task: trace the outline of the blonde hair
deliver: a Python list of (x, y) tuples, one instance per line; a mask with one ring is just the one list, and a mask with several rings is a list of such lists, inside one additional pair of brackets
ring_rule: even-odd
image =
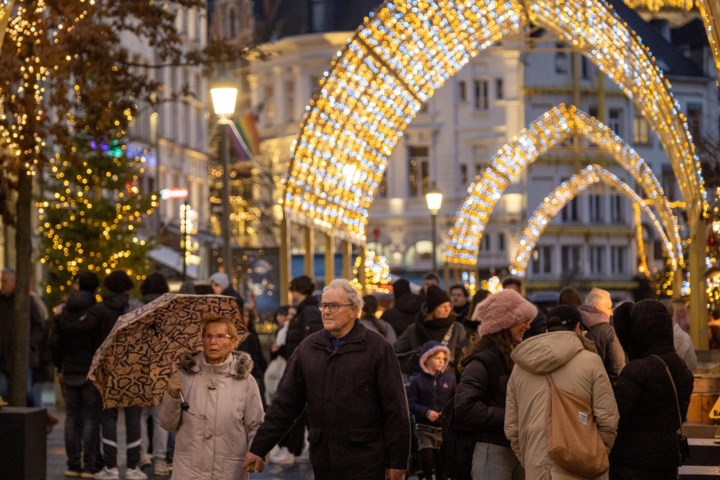
[(207, 326), (212, 323), (221, 323), (227, 326), (228, 335), (230, 335), (232, 343), (238, 343), (240, 338), (238, 333), (237, 328), (234, 323), (230, 320), (226, 318), (220, 316), (214, 315), (203, 319), (202, 334), (203, 338), (207, 331)]

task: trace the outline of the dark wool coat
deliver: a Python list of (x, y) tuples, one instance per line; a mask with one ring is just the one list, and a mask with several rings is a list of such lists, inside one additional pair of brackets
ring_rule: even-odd
[(310, 459), (316, 480), (371, 480), (384, 480), (386, 468), (406, 469), (410, 447), (410, 425), (407, 403), (398, 362), (391, 347), (385, 339), (356, 322), (343, 345), (334, 353), (329, 334), (324, 330), (310, 335), (295, 351), (290, 358), (273, 402), (267, 412), (265, 420), (250, 448), (251, 453), (264, 457), (283, 436), (305, 408), (309, 424)]
[(502, 353), (495, 348), (488, 348), (480, 351), (472, 358), (463, 371), (457, 389), (455, 397), (455, 417), (457, 424), (462, 426), (464, 430), (472, 434), (476, 442), (483, 442), (506, 446), (511, 446), (504, 432), (504, 421), (507, 385), (511, 372)]
[(441, 372), (434, 376), (423, 371), (415, 376), (407, 389), (410, 411), (415, 417), (417, 423), (438, 427), (442, 427), (441, 418), (432, 423), (427, 417), (428, 410), (433, 410), (441, 413), (443, 408), (455, 393), (456, 385), (456, 381), (453, 374), (446, 372)]
[(419, 312), (414, 323), (403, 332), (394, 345), (394, 349), (400, 360), (402, 371), (407, 374), (415, 375), (421, 371), (419, 363), (420, 351), (423, 344), (430, 340), (441, 342), (452, 324), (453, 330), (446, 345), (450, 352), (447, 371), (454, 374), (457, 362), (466, 344), (466, 333), (463, 325), (454, 320), (454, 315), (444, 319), (435, 319), (428, 321), (424, 321), (424, 316)]
[(398, 337), (415, 321), (417, 315), (420, 311), (422, 305), (422, 301), (420, 297), (411, 293), (405, 293), (394, 300), (393, 307), (383, 312), (381, 319), (389, 323), (392, 327)]
[[(7, 295), (0, 293), (0, 372), (10, 373), (11, 365), (11, 351), (13, 340), (12, 325), (15, 314), (14, 310), (15, 294)], [(30, 349), (29, 366), (36, 369), (40, 363), (40, 347), (45, 330), (43, 322), (39, 312), (34, 302), (30, 299)]]
[(611, 476), (624, 468), (639, 469), (645, 478), (677, 478), (678, 457), (675, 439), (679, 426), (675, 395), (670, 380), (662, 363), (653, 354), (660, 356), (668, 366), (676, 385), (682, 418), (685, 418), (693, 386), (693, 376), (674, 350), (672, 320), (664, 306), (656, 300), (643, 300), (633, 306), (627, 330), (633, 354), (630, 363), (624, 368), (614, 386), (620, 417), (618, 433), (610, 458)]
[(89, 370), (93, 356), (97, 348), (97, 336), (94, 331), (72, 332), (72, 327), (89, 308), (96, 304), (95, 296), (92, 292), (82, 291), (72, 291), (69, 295), (62, 312), (55, 316), (51, 342), (53, 363), (57, 369), (65, 375), (75, 375), (86, 376)]
[(309, 335), (323, 329), (321, 313), (318, 306), (318, 302), (313, 296), (309, 296), (297, 305), (297, 313), (290, 322), (288, 328), (285, 345), (285, 351), (288, 358), (301, 342)]

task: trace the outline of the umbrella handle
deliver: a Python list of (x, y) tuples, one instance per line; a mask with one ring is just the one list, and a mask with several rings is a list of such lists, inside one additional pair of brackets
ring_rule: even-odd
[(185, 411), (189, 410), (189, 405), (187, 401), (185, 399), (183, 395), (181, 390), (178, 392), (180, 397), (181, 402), (180, 407), (181, 407), (181, 411)]

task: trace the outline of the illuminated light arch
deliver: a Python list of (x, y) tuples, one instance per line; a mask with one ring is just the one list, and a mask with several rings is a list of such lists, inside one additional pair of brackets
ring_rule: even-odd
[(546, 112), (518, 134), (507, 144), (500, 148), (488, 167), (481, 174), (480, 179), (469, 186), (467, 198), (458, 210), (443, 257), (444, 262), (468, 265), (476, 265), (478, 256), (480, 240), (493, 209), (509, 184), (517, 180), (522, 172), (540, 156), (573, 134), (581, 135), (597, 145), (610, 155), (633, 176), (659, 214), (660, 220), (655, 227), (664, 231), (672, 246), (673, 256), (679, 265), (683, 265), (684, 261), (678, 224), (675, 216), (660, 184), (645, 161), (613, 131), (593, 117), (572, 106), (561, 104)]
[(282, 201), (287, 218), (297, 222), (310, 224), (361, 244), (365, 243), (368, 211), (386, 166), (387, 160), (402, 133), (420, 108), (448, 78), (454, 75), (478, 52), (509, 34), (517, 33), (529, 22), (554, 32), (580, 50), (623, 89), (656, 132), (671, 162), (683, 196), (692, 212), (705, 210), (705, 197), (699, 166), (684, 119), (664, 77), (641, 42), (614, 13), (597, 0), (541, 0), (524, 3), (514, 0), (479, 0), (475, 2), (453, 3), (427, 0), (419, 7), (414, 0), (387, 1), (367, 19), (332, 63), (321, 84), (320, 89), (307, 108), (299, 136), (294, 143)]
[(511, 274), (524, 277), (532, 253), (538, 241), (551, 221), (565, 205), (592, 185), (603, 182), (624, 194), (644, 211), (650, 219), (660, 237), (667, 260), (675, 270), (677, 263), (673, 246), (650, 208), (634, 190), (615, 175), (598, 165), (594, 164), (588, 166), (581, 171), (565, 181), (546, 197), (535, 210), (520, 235), (519, 243), (510, 268)]

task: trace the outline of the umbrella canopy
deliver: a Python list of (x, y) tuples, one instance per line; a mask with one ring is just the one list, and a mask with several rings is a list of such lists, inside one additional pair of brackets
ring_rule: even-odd
[(167, 382), (177, 368), (177, 361), (181, 355), (198, 351), (202, 346), (202, 324), (204, 319), (214, 315), (229, 319), (236, 325), (241, 342), (248, 335), (247, 328), (241, 317), (236, 298), (228, 296), (208, 295), (184, 295), (167, 293), (140, 308), (119, 317), (113, 329), (95, 354), (88, 376), (98, 389), (103, 399), (104, 408), (131, 406), (155, 406), (160, 402), (167, 388)]

